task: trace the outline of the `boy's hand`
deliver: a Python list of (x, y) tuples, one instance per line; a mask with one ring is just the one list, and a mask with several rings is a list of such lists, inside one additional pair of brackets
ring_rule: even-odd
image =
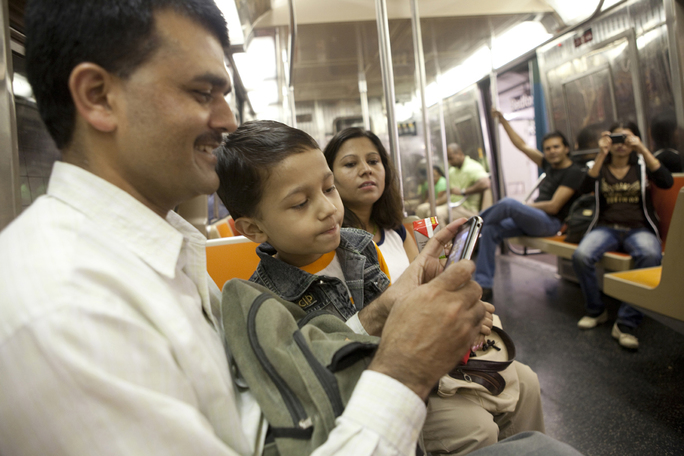
[(493, 305), (486, 302), (482, 302), (485, 307), (486, 311), (485, 316), (483, 320), (480, 334), (477, 337), (472, 347), (472, 350), (475, 351), (480, 348), (486, 341), (486, 337), (490, 335), (492, 331), (493, 321), (493, 316), (495, 309)]
[(379, 297), (359, 313), (359, 320), (368, 333), (374, 335), (380, 335), (385, 321), (396, 301), (402, 298), (421, 285), (430, 281), (442, 272), (443, 266), (439, 259), (445, 252), (445, 247), (450, 244), (456, 234), (459, 226), (466, 222), (466, 218), (460, 218), (446, 226), (431, 238), (420, 253), (398, 279)]
[(479, 299), (482, 290), (471, 278), (474, 268), (474, 262), (463, 260), (451, 266), (432, 281), (416, 287), (396, 300), (385, 323), (379, 348), (369, 368), (394, 378), (413, 390), (420, 397), (425, 399), (440, 377), (452, 369), (471, 347), (478, 334), (490, 324), (486, 322), (486, 307)]

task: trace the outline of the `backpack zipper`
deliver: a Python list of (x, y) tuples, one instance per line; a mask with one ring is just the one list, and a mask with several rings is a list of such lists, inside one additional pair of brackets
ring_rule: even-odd
[(252, 348), (261, 365), (275, 385), (279, 392), (292, 418), (295, 427), (301, 429), (307, 429), (312, 427), (312, 421), (307, 415), (301, 402), (291, 390), (287, 384), (279, 374), (268, 359), (257, 337), (256, 326), (256, 316), (262, 304), (273, 296), (262, 292), (254, 301), (249, 311), (247, 322), (248, 337)]

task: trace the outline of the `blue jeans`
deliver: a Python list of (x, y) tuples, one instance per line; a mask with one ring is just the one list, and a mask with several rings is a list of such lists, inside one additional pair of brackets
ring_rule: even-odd
[(510, 198), (505, 198), (479, 214), (484, 222), (481, 234), (478, 256), (476, 260), (476, 271), (473, 279), (483, 288), (492, 288), (495, 271), (495, 259), (496, 247), (506, 238), (521, 236), (532, 236), (539, 237), (555, 235), (561, 227), (561, 221), (539, 209), (531, 207)]
[[(634, 229), (616, 229), (599, 226), (584, 236), (572, 257), (573, 267), (579, 281), (585, 300), (585, 306), (587, 314), (594, 317), (599, 315), (604, 311), (605, 307), (602, 301), (595, 270), (595, 265), (605, 252), (614, 251), (621, 249), (632, 256), (635, 269), (657, 266), (661, 264), (662, 255), (660, 242), (654, 233), (646, 228)], [(617, 322), (633, 328), (637, 327), (643, 318), (643, 314), (627, 304), (623, 302), (618, 312)]]

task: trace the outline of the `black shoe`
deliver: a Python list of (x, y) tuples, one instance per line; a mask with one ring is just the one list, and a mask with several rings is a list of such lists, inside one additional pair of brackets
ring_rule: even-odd
[(479, 299), (482, 301), (491, 303), (493, 300), (493, 290), (490, 288), (482, 288), (482, 297)]

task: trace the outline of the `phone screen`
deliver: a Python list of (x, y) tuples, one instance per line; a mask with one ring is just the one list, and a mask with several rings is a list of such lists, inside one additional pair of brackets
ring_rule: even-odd
[(471, 226), (470, 224), (463, 225), (463, 229), (458, 232), (453, 240), (453, 245), (449, 253), (445, 267), (457, 262), (462, 258), (463, 252), (465, 248), (467, 239), (468, 239)]

